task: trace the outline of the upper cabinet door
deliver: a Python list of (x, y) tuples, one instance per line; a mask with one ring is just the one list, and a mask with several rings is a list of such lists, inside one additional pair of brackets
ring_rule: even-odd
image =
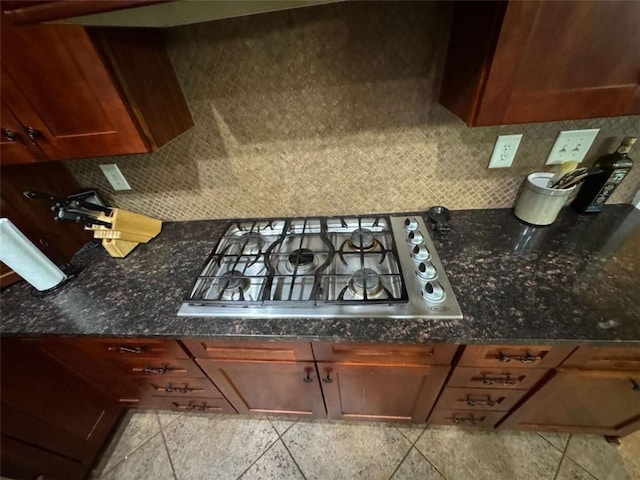
[(149, 150), (91, 40), (83, 27), (67, 26), (39, 26), (17, 27), (3, 21), (1, 58), (3, 67), (2, 86), (2, 96), (21, 123), (25, 134), (38, 145), (50, 160), (55, 160), (106, 155), (141, 153)]
[(456, 7), (440, 100), (442, 104), (471, 126), (478, 126), (636, 114), (640, 111), (640, 3), (623, 1), (589, 2), (515, 2), (460, 2)]

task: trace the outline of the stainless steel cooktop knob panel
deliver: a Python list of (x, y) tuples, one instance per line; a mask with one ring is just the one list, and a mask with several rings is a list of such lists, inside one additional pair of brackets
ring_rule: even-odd
[(424, 239), (423, 234), (418, 230), (414, 230), (416, 231), (411, 231), (408, 235), (408, 240), (410, 244), (415, 245), (419, 245), (423, 243)]
[(416, 274), (421, 278), (427, 280), (431, 280), (437, 277), (437, 272), (435, 266), (429, 261), (420, 262), (416, 270)]
[(421, 291), (423, 297), (427, 300), (435, 303), (442, 302), (445, 298), (445, 294), (444, 290), (441, 285), (439, 281), (430, 281), (425, 284)]
[(404, 221), (404, 225), (405, 229), (409, 231), (413, 231), (418, 229), (418, 223), (416, 219), (414, 218), (406, 218)]
[(421, 261), (428, 260), (430, 257), (430, 253), (426, 246), (423, 244), (419, 244), (421, 245), (415, 245), (412, 250), (411, 254), (415, 261)]

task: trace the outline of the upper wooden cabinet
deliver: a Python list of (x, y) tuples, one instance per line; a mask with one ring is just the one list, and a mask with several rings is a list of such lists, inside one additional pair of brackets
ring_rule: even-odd
[(454, 17), (440, 98), (442, 104), (471, 126), (480, 126), (636, 114), (640, 111), (640, 3), (621, 1), (594, 2), (513, 1), (509, 2), (456, 2)]
[(2, 165), (8, 165), (40, 161), (139, 153), (154, 151), (192, 126), (193, 122), (162, 41), (161, 32), (139, 29), (87, 29), (83, 27), (46, 25), (22, 27), (3, 21), (1, 31), (2, 95)]

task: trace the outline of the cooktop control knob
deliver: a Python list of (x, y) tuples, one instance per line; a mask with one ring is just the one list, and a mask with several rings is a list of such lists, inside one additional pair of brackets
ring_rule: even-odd
[(416, 219), (414, 218), (406, 218), (404, 221), (404, 225), (405, 229), (409, 231), (413, 231), (418, 229), (418, 223)]
[(432, 281), (426, 283), (421, 292), (424, 298), (429, 301), (435, 303), (443, 301), (445, 297), (445, 293), (441, 285), (438, 281)]
[(436, 269), (433, 264), (429, 261), (424, 261), (419, 263), (416, 272), (418, 276), (426, 280), (430, 280), (434, 279), (437, 275)]
[(419, 245), (423, 243), (424, 238), (422, 234), (419, 230), (413, 230), (415, 231), (411, 231), (408, 235), (409, 242), (413, 245)]
[(416, 245), (414, 246), (411, 254), (414, 259), (418, 261), (428, 260), (430, 258), (430, 254), (428, 249), (427, 248), (424, 244), (419, 244), (421, 245)]

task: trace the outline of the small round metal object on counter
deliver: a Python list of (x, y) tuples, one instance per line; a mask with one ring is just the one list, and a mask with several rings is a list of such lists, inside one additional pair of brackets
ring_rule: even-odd
[(421, 245), (415, 245), (412, 250), (411, 255), (414, 260), (419, 261), (428, 260), (430, 257), (430, 253), (426, 246), (423, 244), (419, 244)]
[(418, 229), (418, 223), (416, 219), (414, 218), (406, 218), (404, 221), (404, 225), (405, 229), (409, 231), (413, 231)]
[(432, 280), (437, 276), (437, 272), (435, 266), (429, 261), (424, 261), (419, 264), (416, 273), (418, 276), (426, 280)]
[(427, 300), (431, 302), (437, 303), (443, 301), (445, 297), (445, 293), (441, 285), (438, 281), (430, 281), (425, 284), (421, 291), (422, 296)]
[(417, 245), (422, 244), (424, 239), (423, 234), (418, 230), (414, 230), (416, 231), (411, 231), (408, 235), (408, 240), (410, 244)]

